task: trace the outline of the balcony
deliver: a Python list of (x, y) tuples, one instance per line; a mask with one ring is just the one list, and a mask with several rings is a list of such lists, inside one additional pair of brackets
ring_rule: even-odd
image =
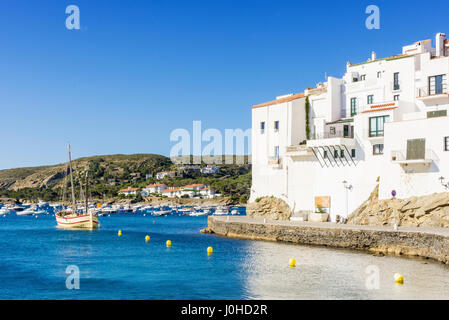
[(444, 86), (431, 91), (430, 91), (428, 87), (417, 88), (417, 99), (419, 99), (422, 101), (432, 101), (448, 99), (449, 97), (448, 91), (446, 86)]
[(407, 155), (407, 150), (391, 150), (391, 162), (396, 163), (402, 166), (405, 166), (413, 164), (422, 164), (429, 167), (432, 162), (438, 160), (438, 158), (434, 151), (430, 149), (426, 149), (422, 151), (422, 155), (414, 156)]
[(282, 167), (282, 158), (273, 157), (269, 157), (268, 160), (268, 166), (277, 169), (281, 169)]
[(294, 145), (286, 147), (286, 155), (287, 157), (296, 158), (309, 158), (314, 156), (313, 151), (305, 145)]
[(319, 147), (331, 145), (344, 145), (348, 147), (353, 147), (355, 143), (353, 132), (341, 131), (327, 131), (320, 133), (313, 133), (311, 137), (307, 142), (307, 147)]

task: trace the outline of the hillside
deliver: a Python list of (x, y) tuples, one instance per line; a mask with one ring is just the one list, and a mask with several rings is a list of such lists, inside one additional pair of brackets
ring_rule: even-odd
[[(80, 188), (80, 180), (84, 186), (84, 179), (87, 168), (89, 168), (89, 193), (91, 198), (102, 200), (118, 200), (118, 192), (121, 188), (130, 187), (142, 188), (149, 184), (158, 182), (177, 187), (195, 183), (200, 183), (211, 186), (215, 190), (232, 201), (238, 203), (246, 202), (249, 196), (251, 183), (251, 166), (248, 162), (248, 156), (233, 159), (238, 163), (245, 164), (218, 164), (219, 172), (211, 174), (205, 174), (195, 171), (181, 169), (180, 160), (176, 159), (172, 162), (170, 158), (161, 155), (147, 154), (121, 155), (117, 154), (80, 158), (72, 161), (74, 177), (75, 192), (78, 199)], [(58, 201), (62, 198), (64, 182), (68, 182), (65, 174), (68, 170), (68, 164), (64, 163), (51, 166), (46, 166), (0, 170), (0, 197), (7, 199), (12, 199), (28, 201), (36, 201), (40, 199), (48, 201)], [(156, 180), (156, 174), (163, 171), (177, 172), (175, 176), (168, 176), (161, 180)], [(204, 162), (200, 167), (205, 166)]]
[[(136, 172), (143, 174), (151, 173), (168, 169), (172, 164), (170, 159), (160, 155), (148, 154), (122, 155), (110, 155), (86, 157), (77, 159), (73, 161), (73, 169), (75, 177), (78, 172), (84, 172), (89, 166), (91, 174), (91, 177), (94, 182), (100, 179), (105, 180), (112, 178), (128, 180), (130, 174)], [(18, 190), (26, 188), (48, 188), (59, 187), (62, 185), (64, 174), (67, 164), (57, 164), (59, 165), (0, 170), (0, 189), (14, 190)]]

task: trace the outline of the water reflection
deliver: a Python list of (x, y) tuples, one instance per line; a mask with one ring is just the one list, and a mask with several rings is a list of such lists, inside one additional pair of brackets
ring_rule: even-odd
[[(449, 280), (447, 276), (449, 268), (445, 265), (421, 259), (414, 259), (386, 256), (381, 257), (372, 255), (368, 253), (345, 250), (264, 242), (252, 241), (244, 248), (247, 261), (244, 265), (244, 286), (247, 297), (253, 299), (400, 299), (449, 299)], [(379, 267), (379, 289), (369, 290), (366, 285), (367, 277), (367, 269), (370, 265)], [(393, 275), (397, 272), (403, 273), (405, 280), (404, 286), (394, 284)], [(296, 268), (290, 268), (287, 263), (291, 257), (296, 258)]]

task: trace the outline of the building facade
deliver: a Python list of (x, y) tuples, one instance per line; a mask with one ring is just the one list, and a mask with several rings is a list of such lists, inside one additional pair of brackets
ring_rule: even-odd
[(449, 174), (449, 119), (447, 115), (449, 104), (447, 76), (449, 72), (449, 42), (444, 34), (437, 33), (434, 47), (429, 39), (403, 47), (400, 54), (386, 58), (378, 59), (373, 51), (368, 61), (356, 64), (347, 63), (346, 72), (342, 78), (328, 77), (327, 81), (300, 93), (278, 97), (272, 101), (252, 107), (252, 139), (253, 179), (250, 201), (255, 201), (258, 197), (274, 196), (285, 200), (294, 212), (316, 212), (323, 209), (330, 214), (330, 220), (335, 221), (337, 215), (345, 217), (365, 201), (378, 185), (380, 200), (394, 197), (405, 198), (446, 191)]

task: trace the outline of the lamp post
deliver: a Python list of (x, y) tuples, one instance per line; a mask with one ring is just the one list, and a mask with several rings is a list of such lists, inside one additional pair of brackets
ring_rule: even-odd
[(442, 175), (439, 179), (441, 184), (445, 189), (449, 189), (449, 184), (447, 181), (445, 184), (444, 179), (445, 179)]
[(343, 183), (343, 187), (345, 188), (346, 204), (345, 202), (346, 208), (346, 215), (344, 219), (345, 220), (347, 219), (348, 215), (348, 191), (351, 190), (352, 190), (352, 185), (348, 184), (349, 183), (345, 180), (341, 183)]

